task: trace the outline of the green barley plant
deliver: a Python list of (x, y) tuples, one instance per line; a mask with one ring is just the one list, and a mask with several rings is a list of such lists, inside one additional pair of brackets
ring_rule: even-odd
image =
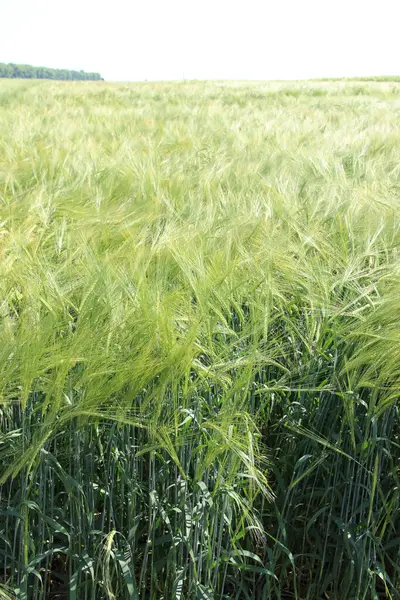
[(400, 386), (400, 83), (392, 81), (322, 81), (289, 83), (203, 82), (129, 84), (3, 81), (0, 90), (0, 597), (22, 600), (321, 600), (400, 599), (400, 426), (398, 397)]

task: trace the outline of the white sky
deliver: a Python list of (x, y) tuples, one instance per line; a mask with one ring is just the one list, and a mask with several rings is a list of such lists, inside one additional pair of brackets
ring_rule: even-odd
[(291, 79), (317, 77), (400, 74), (400, 36), (399, 32), (400, 0), (101, 0), (0, 0), (0, 62), (26, 63), (41, 66), (98, 71), (108, 80), (218, 79)]

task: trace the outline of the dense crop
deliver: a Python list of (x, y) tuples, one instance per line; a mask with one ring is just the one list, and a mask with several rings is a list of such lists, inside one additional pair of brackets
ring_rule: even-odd
[(0, 460), (0, 580), (21, 599), (165, 599), (354, 599), (398, 598), (400, 521), (399, 504), (400, 429), (397, 399), (400, 381), (400, 83), (324, 82), (285, 84), (74, 84), (15, 81), (0, 84)]

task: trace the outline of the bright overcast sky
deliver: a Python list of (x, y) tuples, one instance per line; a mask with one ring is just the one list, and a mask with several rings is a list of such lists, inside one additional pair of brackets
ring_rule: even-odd
[(400, 74), (399, 0), (111, 0), (0, 0), (0, 62), (28, 63), (32, 65), (98, 71), (108, 80), (226, 79), (293, 79), (297, 78)]

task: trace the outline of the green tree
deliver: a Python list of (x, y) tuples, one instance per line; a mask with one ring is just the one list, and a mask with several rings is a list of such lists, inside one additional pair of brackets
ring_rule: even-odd
[(4, 63), (0, 63), (0, 78), (32, 78), (43, 79), (66, 80), (104, 80), (99, 73), (88, 73), (82, 70), (78, 71), (63, 69), (55, 69), (44, 67), (35, 67), (31, 65), (24, 64)]

